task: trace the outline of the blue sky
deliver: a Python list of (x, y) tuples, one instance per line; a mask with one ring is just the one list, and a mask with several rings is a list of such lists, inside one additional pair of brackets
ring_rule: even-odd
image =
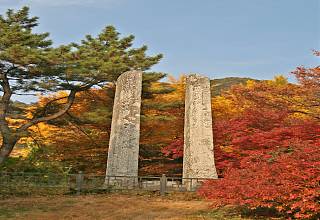
[(150, 54), (163, 53), (165, 58), (152, 70), (165, 72), (177, 76), (182, 73), (200, 73), (215, 79), (230, 76), (237, 76), (264, 79), (270, 79), (277, 74), (287, 75), (299, 65), (312, 66), (318, 65), (319, 61), (312, 54), (312, 49), (320, 49), (320, 0), (195, 0), (64, 0), (0, 0), (0, 14), (4, 13), (7, 8), (19, 8), (24, 5), (31, 6), (31, 14), (40, 17), (40, 25), (36, 30), (40, 32), (50, 32), (55, 45), (68, 43), (74, 41), (78, 42), (87, 34), (97, 35), (105, 25), (114, 25), (120, 33), (125, 35), (132, 34), (136, 36), (135, 46), (148, 45)]

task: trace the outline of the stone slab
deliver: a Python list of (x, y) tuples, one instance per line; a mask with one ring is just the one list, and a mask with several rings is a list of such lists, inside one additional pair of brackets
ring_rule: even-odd
[(125, 73), (124, 73), (117, 79), (116, 88), (116, 92), (114, 100), (114, 105), (112, 119), (111, 131), (109, 144), (107, 165), (106, 174), (108, 176), (138, 176), (139, 141), (140, 133), (140, 117), (141, 101), (142, 79), (142, 71), (130, 71)]
[(184, 142), (183, 172), (183, 178), (211, 178), (215, 179), (218, 178), (214, 162), (212, 121), (211, 102), (210, 82), (209, 78), (195, 74), (193, 74), (186, 77), (185, 108)]

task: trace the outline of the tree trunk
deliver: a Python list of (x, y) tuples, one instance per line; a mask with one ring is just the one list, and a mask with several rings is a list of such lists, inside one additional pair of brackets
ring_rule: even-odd
[(15, 145), (19, 139), (20, 138), (14, 137), (3, 137), (3, 141), (0, 150), (0, 166), (6, 160), (12, 151)]

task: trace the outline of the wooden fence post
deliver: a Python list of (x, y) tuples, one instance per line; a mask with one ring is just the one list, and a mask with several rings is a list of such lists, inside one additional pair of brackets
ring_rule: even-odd
[(163, 196), (165, 195), (167, 186), (167, 179), (165, 175), (166, 174), (162, 174), (161, 178), (160, 179), (160, 195)]
[(76, 176), (76, 194), (79, 195), (81, 194), (82, 185), (83, 185), (84, 176), (82, 171), (79, 171), (77, 175)]

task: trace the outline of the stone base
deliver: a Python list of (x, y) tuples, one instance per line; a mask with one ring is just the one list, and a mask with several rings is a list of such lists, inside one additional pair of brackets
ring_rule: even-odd
[(106, 188), (110, 187), (114, 189), (131, 189), (138, 188), (139, 186), (139, 184), (138, 177), (109, 177), (107, 176), (104, 183), (104, 187)]

